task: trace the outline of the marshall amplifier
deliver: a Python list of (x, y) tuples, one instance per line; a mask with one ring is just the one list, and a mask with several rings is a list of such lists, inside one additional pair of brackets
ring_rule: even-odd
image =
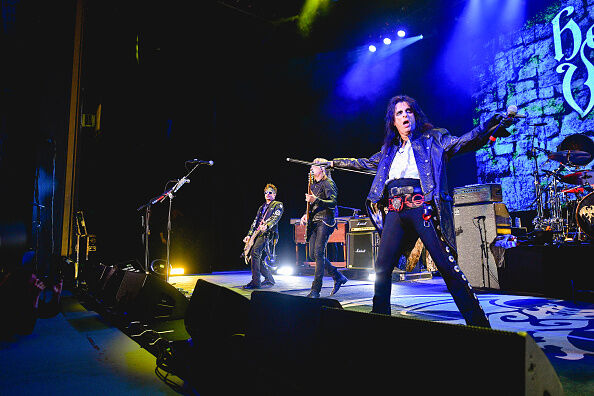
[(347, 268), (354, 269), (370, 269), (374, 268), (375, 261), (377, 257), (377, 251), (379, 243), (379, 234), (375, 231), (362, 232), (351, 232), (347, 233)]
[(360, 217), (354, 217), (349, 219), (349, 232), (372, 232), (376, 231), (374, 226), (369, 217), (364, 216)]
[(501, 184), (491, 183), (489, 184), (477, 184), (460, 187), (454, 189), (453, 200), (454, 198), (454, 205), (461, 205), (492, 202), (503, 202), (502, 189)]

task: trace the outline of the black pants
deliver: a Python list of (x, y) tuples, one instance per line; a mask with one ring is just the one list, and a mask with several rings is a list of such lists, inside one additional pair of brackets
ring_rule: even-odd
[(322, 222), (314, 222), (312, 224), (313, 230), (309, 239), (309, 255), (316, 263), (314, 278), (310, 289), (319, 293), (322, 287), (322, 281), (325, 269), (328, 273), (335, 281), (341, 277), (336, 267), (334, 267), (326, 257), (325, 252), (328, 240), (335, 227), (331, 227)]
[(440, 239), (432, 221), (425, 222), (422, 217), (423, 211), (423, 206), (412, 209), (406, 209), (400, 212), (389, 212), (386, 216), (382, 233), (375, 267), (376, 277), (372, 312), (390, 314), (390, 299), (392, 280), (392, 272), (406, 245), (420, 237), (440, 272), (450, 293), (468, 325), (490, 327), (488, 320), (471, 286), (457, 264), (454, 256), (447, 245)]
[(256, 239), (252, 248), (251, 257), (251, 262), (252, 284), (259, 286), (261, 283), (261, 275), (263, 275), (266, 280), (274, 281), (272, 274), (266, 265), (262, 265), (262, 258), (267, 242), (267, 236), (260, 234)]

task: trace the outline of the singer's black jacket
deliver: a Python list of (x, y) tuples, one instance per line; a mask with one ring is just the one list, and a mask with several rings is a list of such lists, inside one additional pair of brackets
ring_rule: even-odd
[[(501, 119), (500, 115), (494, 117), (465, 134), (459, 137), (451, 135), (447, 130), (439, 128), (431, 129), (411, 137), (411, 143), (420, 178), (421, 185), (426, 201), (432, 202), (433, 206), (437, 212), (437, 219), (441, 228), (441, 234), (447, 244), (456, 252), (453, 216), (453, 199), (450, 194), (447, 186), (446, 163), (453, 155), (478, 149), (486, 144), (493, 129)], [(381, 233), (388, 198), (385, 187), (391, 165), (398, 148), (393, 144), (387, 150), (383, 150), (368, 158), (339, 158), (333, 159), (333, 166), (361, 170), (377, 170), (376, 175), (367, 198), (366, 207), (377, 229)]]

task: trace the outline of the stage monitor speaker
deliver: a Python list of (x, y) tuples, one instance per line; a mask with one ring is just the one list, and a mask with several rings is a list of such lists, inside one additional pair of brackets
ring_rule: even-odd
[(459, 266), (473, 287), (482, 288), (500, 289), (496, 259), (489, 246), (495, 241), (497, 235), (511, 234), (511, 218), (504, 203), (487, 203), (482, 204), (454, 206), (454, 222)]
[(124, 315), (131, 320), (138, 320), (142, 322), (155, 322), (184, 319), (189, 302), (186, 296), (176, 288), (162, 279), (152, 274), (147, 274), (143, 272), (127, 271), (123, 271), (124, 275), (116, 296), (116, 310)]
[(247, 328), (250, 300), (233, 290), (199, 279), (196, 284), (186, 313), (185, 324), (186, 329), (194, 341), (200, 343), (203, 339), (208, 342), (237, 334), (245, 334)]
[(160, 321), (182, 319), (188, 306), (188, 299), (178, 289), (156, 276), (142, 272), (125, 270), (115, 267), (106, 267), (100, 280), (101, 287), (96, 296), (97, 300), (110, 312), (128, 320), (139, 320), (143, 322), (155, 322)]
[[(322, 308), (320, 315), (320, 343), (315, 357), (329, 357), (334, 364), (328, 364), (327, 359), (320, 365), (327, 380), (320, 394), (382, 394), (388, 389), (411, 389), (404, 393), (429, 395), (435, 394), (476, 395), (563, 395), (563, 389), (555, 370), (544, 353), (527, 333), (502, 331), (462, 325), (328, 308)], [(357, 373), (346, 378), (344, 373)]]
[(262, 360), (258, 363), (279, 375), (278, 370), (307, 369), (307, 363), (322, 359), (321, 355), (314, 348), (314, 340), (317, 335), (321, 307), (326, 306), (341, 309), (341, 305), (337, 300), (326, 298), (313, 299), (305, 297), (267, 291), (254, 291), (251, 296), (251, 303), (248, 330), (246, 334), (247, 353)]
[(351, 232), (347, 233), (347, 268), (352, 269), (373, 269), (377, 255), (377, 248), (379, 244), (379, 234), (375, 231), (371, 232)]
[(121, 284), (125, 273), (126, 272), (115, 266), (108, 266), (103, 272), (99, 282), (99, 289), (96, 295), (97, 299), (106, 307), (113, 308), (117, 301), (116, 296)]
[(101, 279), (103, 278), (104, 274), (108, 267), (102, 264), (93, 265), (84, 267), (83, 266), (80, 278), (82, 280), (86, 283), (87, 290), (90, 294), (95, 296), (100, 289), (101, 285)]

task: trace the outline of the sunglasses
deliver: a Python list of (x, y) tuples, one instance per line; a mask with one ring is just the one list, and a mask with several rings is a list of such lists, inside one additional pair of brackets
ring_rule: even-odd
[(263, 193), (268, 194), (274, 194), (274, 191), (266, 191)]

